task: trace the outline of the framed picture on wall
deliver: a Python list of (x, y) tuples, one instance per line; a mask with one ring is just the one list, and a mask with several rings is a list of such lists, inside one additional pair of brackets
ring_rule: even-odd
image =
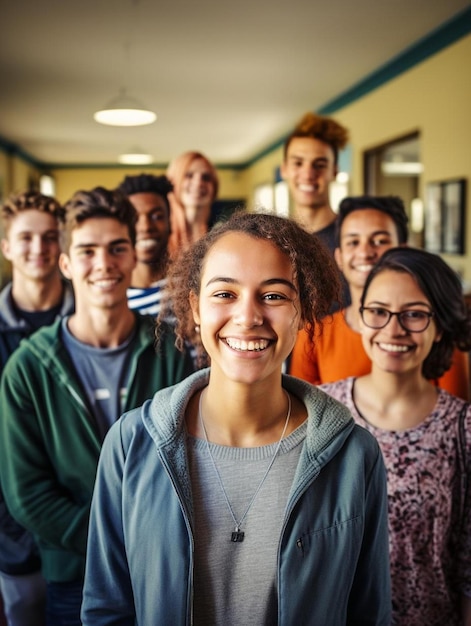
[(425, 249), (431, 252), (438, 253), (442, 251), (442, 236), (443, 232), (442, 223), (441, 183), (429, 183), (426, 188), (426, 193), (424, 219), (424, 241)]
[(465, 251), (465, 225), (466, 179), (455, 179), (453, 180), (429, 183), (426, 188), (424, 241), (426, 249), (431, 252), (463, 255)]
[(443, 252), (453, 254), (464, 254), (465, 214), (466, 182), (465, 178), (453, 181), (443, 182), (442, 193), (443, 231)]

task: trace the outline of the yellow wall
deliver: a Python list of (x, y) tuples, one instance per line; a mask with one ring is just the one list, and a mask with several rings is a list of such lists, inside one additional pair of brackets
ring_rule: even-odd
[(9, 178), (9, 160), (8, 155), (4, 152), (0, 150), (0, 202), (7, 195), (8, 191), (7, 187)]
[[(471, 291), (471, 82), (468, 75), (471, 58), (471, 34), (350, 105), (338, 110), (333, 117), (350, 129), (353, 154), (350, 191), (354, 195), (363, 193), (363, 152), (367, 150), (416, 131), (420, 131), (421, 159), (425, 169), (420, 181), (421, 198), (425, 197), (425, 187), (428, 182), (464, 177), (468, 181), (466, 205), (467, 209), (465, 242), (466, 256), (443, 255), (446, 261), (464, 276), (467, 291)], [(264, 182), (273, 182), (273, 172), (282, 160), (282, 148), (278, 148), (259, 160), (247, 174), (248, 194), (252, 193), (255, 186)]]
[(465, 238), (466, 256), (444, 255), (445, 260), (456, 269), (462, 272), (467, 284), (471, 287), (471, 84), (467, 76), (471, 57), (471, 35), (464, 38), (356, 102), (336, 112), (335, 118), (350, 129), (353, 149), (353, 177), (352, 186), (354, 193), (362, 192), (363, 171), (362, 164), (364, 151), (416, 130), (420, 131), (421, 159), (425, 169), (420, 181), (421, 197), (425, 198), (425, 187), (428, 182), (464, 177), (468, 180), (466, 233)]
[(39, 169), (18, 156), (9, 154), (0, 148), (0, 200), (2, 200), (8, 195), (13, 192), (22, 191), (30, 187), (31, 184), (38, 184), (40, 173)]
[[(60, 169), (54, 170), (50, 173), (54, 177), (56, 185), (56, 197), (61, 202), (65, 202), (79, 189), (90, 189), (100, 185), (109, 188), (114, 188), (119, 185), (126, 175), (136, 175), (142, 173), (148, 173), (156, 175), (165, 174), (165, 170), (153, 168), (113, 168), (82, 168)], [(245, 184), (242, 184), (243, 174), (236, 170), (228, 170), (224, 169), (217, 172), (220, 180), (219, 199), (226, 199), (245, 198)]]
[[(415, 131), (420, 131), (421, 158), (425, 169), (420, 181), (421, 195), (423, 199), (427, 182), (463, 177), (468, 180), (467, 195), (467, 214), (465, 240), (466, 256), (444, 255), (445, 259), (465, 277), (467, 289), (471, 291), (471, 82), (468, 77), (468, 70), (471, 59), (471, 35), (468, 35), (418, 65), (355, 102), (337, 111), (333, 116), (350, 129), (351, 136), (352, 164), (350, 194), (363, 194), (363, 152)], [(275, 171), (282, 161), (282, 146), (262, 157), (244, 171), (220, 169), (220, 199), (245, 198), (251, 203), (256, 186), (265, 183), (273, 183)], [(98, 168), (57, 169), (51, 172), (56, 182), (56, 196), (64, 203), (79, 188), (91, 188), (97, 185), (114, 187), (128, 174), (146, 172), (160, 174), (163, 170), (149, 169)], [(4, 178), (4, 192), (24, 188), (30, 177), (36, 174), (29, 165), (16, 158), (10, 159), (11, 173), (5, 163), (5, 157), (0, 151), (0, 179)]]
[[(27, 189), (32, 184), (37, 184), (39, 179), (40, 171), (18, 156), (11, 155), (0, 149), (0, 202), (4, 200), (10, 193)], [(10, 278), (11, 270), (9, 262), (8, 263), (0, 253), (0, 287), (4, 285)], [(0, 238), (3, 237), (3, 228), (0, 221)]]

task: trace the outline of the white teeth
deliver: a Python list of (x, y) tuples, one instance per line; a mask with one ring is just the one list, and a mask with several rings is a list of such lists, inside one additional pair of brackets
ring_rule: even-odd
[(113, 286), (117, 283), (117, 279), (105, 279), (101, 280), (97, 280), (93, 282), (95, 286), (100, 288), (105, 289), (109, 288)]
[(264, 339), (256, 340), (252, 340), (248, 341), (230, 338), (226, 338), (225, 341), (232, 349), (240, 351), (260, 351), (264, 349), (269, 345), (269, 341)]
[(303, 184), (299, 184), (301, 185), (298, 185), (299, 190), (306, 192), (311, 192), (315, 191), (316, 187), (317, 186)]
[(355, 269), (363, 272), (370, 272), (373, 268), (374, 266), (371, 264), (365, 264), (363, 265), (357, 265), (356, 264)]
[(406, 352), (413, 348), (410, 346), (393, 344), (379, 343), (379, 347), (383, 350), (391, 352)]
[(136, 248), (145, 249), (149, 249), (154, 247), (158, 244), (157, 243), (155, 239), (147, 239), (143, 240), (140, 240), (136, 242)]

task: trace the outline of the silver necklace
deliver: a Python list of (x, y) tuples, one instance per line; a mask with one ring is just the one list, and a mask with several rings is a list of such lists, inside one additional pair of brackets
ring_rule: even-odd
[(231, 534), (231, 542), (237, 543), (244, 542), (245, 532), (240, 529), (263, 485), (273, 465), (279, 450), (289, 422), (291, 411), (291, 399), (289, 394), (285, 391), (288, 401), (288, 410), (283, 430), (273, 455), (260, 483), (254, 493), (245, 511), (238, 522), (234, 513), (227, 494), (214, 458), (212, 454), (202, 414), (202, 405), (203, 391), (200, 395), (198, 413), (205, 439), (207, 451), (211, 460), (213, 467), (230, 513), (234, 523), (234, 530)]

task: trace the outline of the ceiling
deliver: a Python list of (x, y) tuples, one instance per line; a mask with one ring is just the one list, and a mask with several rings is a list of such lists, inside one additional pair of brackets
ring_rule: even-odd
[[(152, 154), (156, 164), (165, 164), (184, 150), (200, 150), (217, 164), (239, 165), (250, 161), (270, 146), (282, 140), (303, 113), (323, 107), (470, 6), (465, 0), (333, 0), (329, 2), (294, 0), (277, 3), (268, 0), (94, 0), (1, 0), (0, 71), (0, 145), (17, 148), (34, 160), (44, 164), (104, 165), (116, 163), (119, 153), (137, 147)], [(93, 113), (118, 94), (122, 88), (158, 114), (155, 124), (137, 128), (104, 127), (93, 120)]]

